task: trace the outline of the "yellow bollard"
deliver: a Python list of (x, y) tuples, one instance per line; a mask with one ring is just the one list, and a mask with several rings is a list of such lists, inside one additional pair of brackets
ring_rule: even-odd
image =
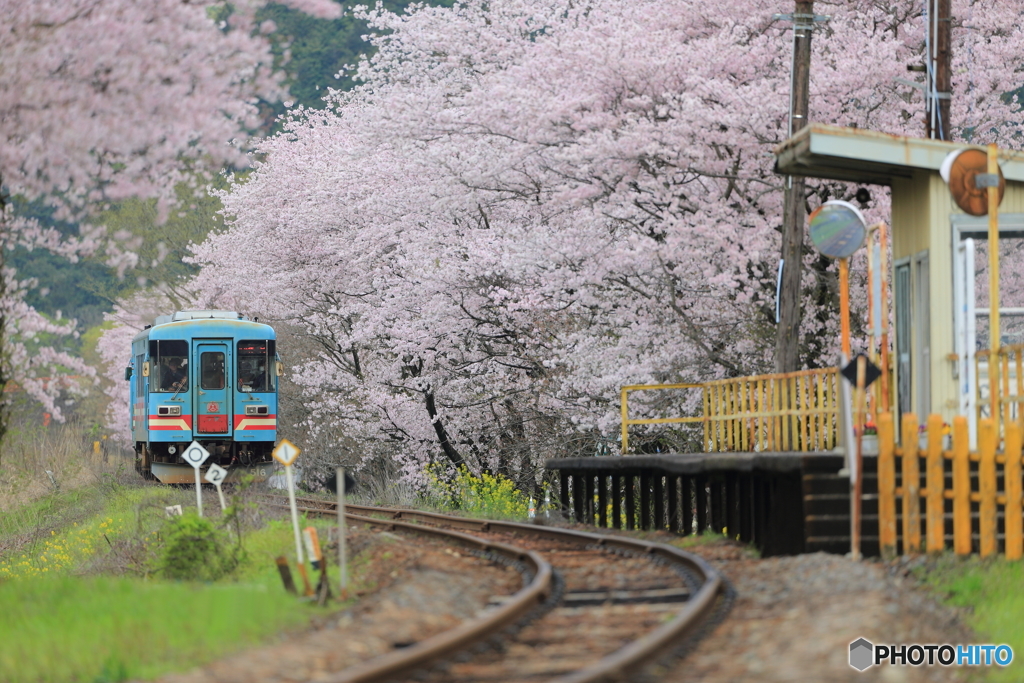
[(904, 544), (904, 554), (918, 553), (921, 549), (920, 498), (920, 467), (918, 459), (918, 426), (916, 414), (909, 413), (904, 415), (902, 423), (903, 522)]
[(942, 452), (942, 433), (943, 421), (940, 415), (932, 414), (928, 420), (928, 444), (926, 474), (927, 495), (926, 500), (926, 547), (928, 552), (940, 552), (944, 550), (944, 460)]
[(894, 429), (892, 413), (885, 413), (879, 416), (877, 424), (879, 443), (878, 472), (879, 502), (879, 533), (880, 547), (883, 557), (895, 556), (897, 539), (895, 488)]
[(953, 423), (953, 482), (954, 500), (953, 504), (954, 520), (954, 552), (959, 555), (969, 555), (971, 551), (971, 522), (970, 499), (971, 490), (969, 448), (969, 439), (967, 418), (963, 416), (956, 416)]
[(996, 482), (995, 465), (995, 457), (997, 437), (995, 421), (990, 418), (981, 420), (979, 424), (979, 483), (980, 503), (979, 508), (980, 556), (985, 557), (993, 555), (997, 550)]
[(1004, 472), (1005, 478), (1005, 492), (1007, 501), (1005, 508), (1005, 552), (1007, 559), (1013, 560), (1020, 559), (1024, 553), (1024, 523), (1022, 523), (1022, 431), (1021, 424), (1016, 421), (1007, 421), (1005, 429), (1005, 449), (1006, 463)]

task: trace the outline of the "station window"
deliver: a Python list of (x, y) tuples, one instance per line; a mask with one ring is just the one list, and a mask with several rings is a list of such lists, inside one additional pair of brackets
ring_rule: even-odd
[(205, 390), (222, 389), (225, 387), (225, 365), (224, 361), (225, 355), (223, 352), (203, 352), (200, 358), (201, 380), (201, 388)]
[(188, 389), (188, 342), (184, 340), (151, 340), (149, 352), (152, 369), (150, 383), (150, 392), (180, 392)]
[(276, 352), (274, 340), (241, 340), (237, 346), (238, 378), (238, 390), (249, 392), (267, 392), (275, 390), (275, 376), (271, 362), (274, 358)]

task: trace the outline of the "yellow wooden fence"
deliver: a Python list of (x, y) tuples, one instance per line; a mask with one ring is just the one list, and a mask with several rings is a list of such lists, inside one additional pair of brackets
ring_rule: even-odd
[[(916, 415), (904, 414), (902, 424), (902, 444), (895, 444), (892, 414), (882, 414), (878, 420), (879, 449), (878, 474), (879, 542), (883, 554), (894, 554), (900, 541), (904, 552), (942, 551), (951, 545), (956, 554), (971, 554), (976, 537), (978, 551), (984, 557), (999, 553), (1002, 536), (1002, 550), (1009, 559), (1020, 559), (1024, 550), (1024, 513), (1022, 509), (1022, 431), (1020, 422), (1008, 421), (1005, 425), (1005, 445), (1002, 453), (997, 452), (999, 439), (994, 421), (988, 417), (979, 421), (977, 452), (970, 452), (967, 418), (961, 416), (953, 419), (951, 448), (944, 449), (942, 417), (931, 415), (926, 426), (927, 445), (923, 453), (919, 450), (918, 424)], [(977, 533), (971, 528), (975, 511), (977, 515)], [(952, 534), (947, 536), (947, 520), (951, 520)], [(1000, 511), (1003, 519), (1003, 533), (999, 534)]]
[[(635, 425), (677, 423), (702, 425), (704, 448), (706, 452), (765, 451), (826, 451), (835, 448), (837, 435), (838, 391), (838, 373), (836, 367), (790, 373), (742, 377), (697, 384), (631, 385), (621, 388), (622, 438), (622, 454), (628, 453), (628, 426)], [(635, 391), (681, 390), (696, 389), (701, 391), (702, 414), (698, 416), (637, 419), (629, 418), (628, 393)]]
[[(1024, 345), (1003, 345), (998, 352), (998, 364), (995, 380), (996, 399), (1002, 419), (1007, 423), (1021, 418), (1020, 404), (1024, 402)], [(991, 416), (991, 397), (992, 385), (988, 370), (991, 353), (987, 350), (979, 350), (975, 355), (976, 400), (975, 405), (978, 419)]]
[(704, 383), (704, 432), (705, 452), (754, 451), (829, 451), (836, 446), (838, 401), (837, 368), (826, 368), (791, 373), (733, 378)]

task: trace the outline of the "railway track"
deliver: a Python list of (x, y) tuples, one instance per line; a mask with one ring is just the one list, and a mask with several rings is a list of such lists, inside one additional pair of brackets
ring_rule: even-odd
[[(519, 564), (526, 579), (522, 589), (482, 615), (449, 631), (330, 676), (331, 683), (350, 683), (406, 679), (414, 672), (418, 681), (473, 683), (538, 682), (577, 683), (618, 680), (644, 666), (700, 628), (716, 610), (725, 585), (717, 572), (700, 558), (670, 546), (633, 539), (553, 527), (466, 518), (409, 510), (346, 505), (348, 523), (361, 523), (391, 530), (440, 536)], [(307, 514), (336, 515), (336, 503), (319, 499), (300, 498), (296, 501)]]

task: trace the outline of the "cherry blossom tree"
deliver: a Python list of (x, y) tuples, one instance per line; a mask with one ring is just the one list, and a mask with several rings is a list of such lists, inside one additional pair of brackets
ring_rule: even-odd
[[(226, 306), (296, 326), (321, 347), (292, 365), (315, 419), (339, 428), (368, 452), (399, 458), (411, 475), (436, 457), (532, 478), (542, 457), (617, 448), (618, 388), (627, 383), (702, 380), (767, 371), (770, 363), (782, 180), (772, 172), (773, 148), (785, 138), (789, 74), (788, 27), (772, 17), (787, 8), (781, 0), (708, 5), (690, 0), (594, 0), (583, 5), (565, 0), (469, 0), (450, 9), (424, 7), (405, 15), (366, 9), (378, 52), (358, 66), (359, 88), (329, 94), (327, 110), (294, 110), (282, 134), (259, 143), (254, 173), (223, 197), (231, 227), (198, 248), (200, 304)], [(815, 41), (811, 89), (812, 120), (916, 135), (921, 95), (896, 81), (922, 53), (924, 32), (918, 2), (820, 3), (833, 18)], [(957, 129), (1011, 143), (1020, 108), (1001, 96), (1017, 85), (1006, 66), (1020, 39), (1020, 9), (959, 3), (954, 10), (958, 23), (970, 15), (974, 30), (955, 30), (954, 115)], [(805, 319), (806, 363), (831, 363), (834, 315)], [(828, 264), (807, 252), (806, 298), (826, 302), (832, 287)], [(834, 183), (810, 183), (808, 208), (856, 189)], [(881, 193), (868, 215), (885, 218), (889, 200)], [(682, 396), (673, 409), (697, 409), (691, 396)]]
[[(0, 335), (0, 387), (13, 379), (60, 419), (60, 411), (53, 399), (70, 381), (58, 378), (74, 373), (87, 380), (96, 373), (79, 359), (56, 351), (44, 341), (47, 336), (74, 333), (74, 321), (49, 320), (25, 304), (23, 294), (30, 281), (19, 281), (13, 269), (3, 266), (3, 251), (18, 246), (49, 249), (75, 260), (82, 255), (106, 251), (112, 266), (123, 268), (133, 262), (130, 245), (119, 245), (94, 226), (72, 240), (14, 213), (6, 197), (44, 198), (58, 208), (58, 215), (83, 218), (97, 203), (137, 195), (159, 195), (164, 212), (172, 199), (176, 182), (201, 180), (203, 172), (246, 162), (239, 143), (259, 122), (256, 98), (275, 99), (285, 95), (272, 72), (268, 43), (255, 24), (255, 13), (263, 3), (253, 0), (230, 3), (180, 0), (0, 0), (4, 24), (0, 34)], [(289, 0), (285, 3), (320, 17), (338, 17), (341, 7), (330, 0)], [(0, 416), (0, 437), (5, 426)]]

